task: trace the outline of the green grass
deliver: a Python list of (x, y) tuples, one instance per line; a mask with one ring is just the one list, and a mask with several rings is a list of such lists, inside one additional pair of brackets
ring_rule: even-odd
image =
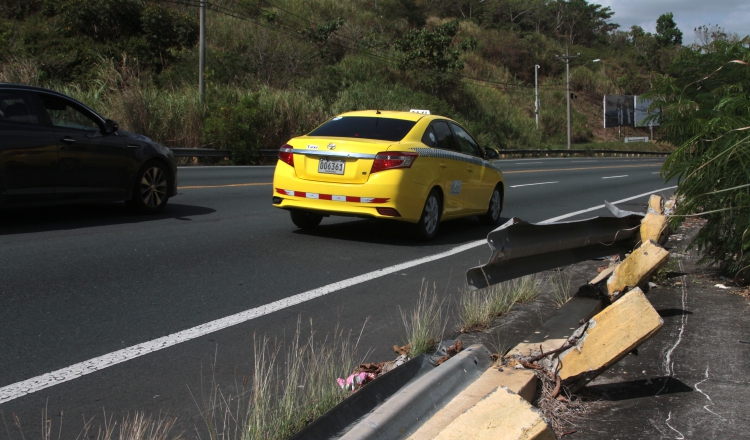
[(515, 304), (522, 304), (532, 301), (537, 298), (540, 293), (542, 281), (538, 275), (530, 275), (481, 289), (472, 291), (467, 289), (461, 292), (458, 302), (458, 309), (459, 331), (464, 332), (470, 332), (483, 331), (490, 327), (494, 319), (508, 314)]

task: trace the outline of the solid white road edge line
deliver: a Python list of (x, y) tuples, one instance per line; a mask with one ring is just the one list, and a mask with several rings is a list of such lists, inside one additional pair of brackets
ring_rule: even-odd
[[(596, 206), (583, 210), (574, 212), (540, 222), (538, 224), (547, 224), (552, 223), (568, 218), (585, 213), (605, 208), (604, 204)], [(656, 193), (661, 192), (672, 189), (677, 188), (677, 186), (672, 186), (652, 191), (634, 196), (624, 199), (619, 200), (611, 203), (614, 205)]]
[(509, 186), (512, 188), (522, 187), (527, 186), (531, 186), (548, 184), (560, 183), (557, 181), (553, 182), (547, 182), (537, 183), (527, 184), (515, 185)]
[(628, 175), (619, 175), (621, 176), (616, 176), (602, 177), (602, 179), (610, 179), (617, 178), (628, 177)]
[[(454, 255), (487, 244), (486, 240), (477, 240), (453, 248), (447, 251), (374, 271), (334, 283), (219, 319), (182, 331), (110, 353), (48, 373), (0, 388), (0, 404), (83, 376), (181, 343), (287, 308), (334, 292), (349, 287), (406, 269)], [(540, 223), (549, 223), (605, 207), (600, 205), (588, 209), (567, 214), (547, 220)], [(675, 186), (641, 194), (614, 202), (616, 204), (642, 197), (658, 192), (676, 188)]]

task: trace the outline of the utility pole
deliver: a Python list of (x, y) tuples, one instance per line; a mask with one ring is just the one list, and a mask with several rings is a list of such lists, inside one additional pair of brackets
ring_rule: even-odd
[(538, 94), (538, 70), (540, 66), (539, 65), (535, 65), (535, 109), (536, 125), (537, 131), (539, 128), (539, 112), (540, 108)]
[(200, 0), (200, 17), (199, 21), (200, 25), (199, 40), (199, 87), (200, 101), (201, 103), (205, 102), (205, 84), (204, 79), (205, 61), (206, 39), (206, 0)]
[(566, 65), (567, 92), (567, 149), (570, 150), (571, 148), (571, 117), (570, 106), (571, 98), (570, 81), (569, 64), (570, 60), (580, 57), (580, 53), (578, 53), (574, 56), (569, 55), (567, 47), (566, 48), (566, 54), (563, 56), (555, 56), (555, 59), (561, 60), (565, 61)]

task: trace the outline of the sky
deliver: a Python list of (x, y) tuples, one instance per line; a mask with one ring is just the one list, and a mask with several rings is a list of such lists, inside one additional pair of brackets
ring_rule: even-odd
[(620, 25), (620, 30), (629, 30), (632, 25), (638, 25), (648, 32), (654, 33), (657, 18), (663, 13), (672, 12), (677, 26), (683, 32), (683, 44), (690, 44), (695, 42), (694, 28), (703, 25), (719, 25), (727, 31), (739, 34), (741, 38), (750, 34), (750, 0), (589, 0), (589, 3), (610, 7), (615, 13), (611, 21)]

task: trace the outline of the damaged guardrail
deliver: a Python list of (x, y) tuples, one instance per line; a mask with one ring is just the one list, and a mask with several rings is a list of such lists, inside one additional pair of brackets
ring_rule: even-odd
[(468, 286), (474, 290), (523, 276), (595, 258), (613, 255), (631, 251), (638, 238), (638, 228), (643, 218), (641, 214), (620, 212), (621, 217), (598, 217), (586, 220), (546, 224), (532, 224), (514, 217), (490, 233), (487, 238), (492, 254), (487, 264), (469, 269), (466, 274)]

